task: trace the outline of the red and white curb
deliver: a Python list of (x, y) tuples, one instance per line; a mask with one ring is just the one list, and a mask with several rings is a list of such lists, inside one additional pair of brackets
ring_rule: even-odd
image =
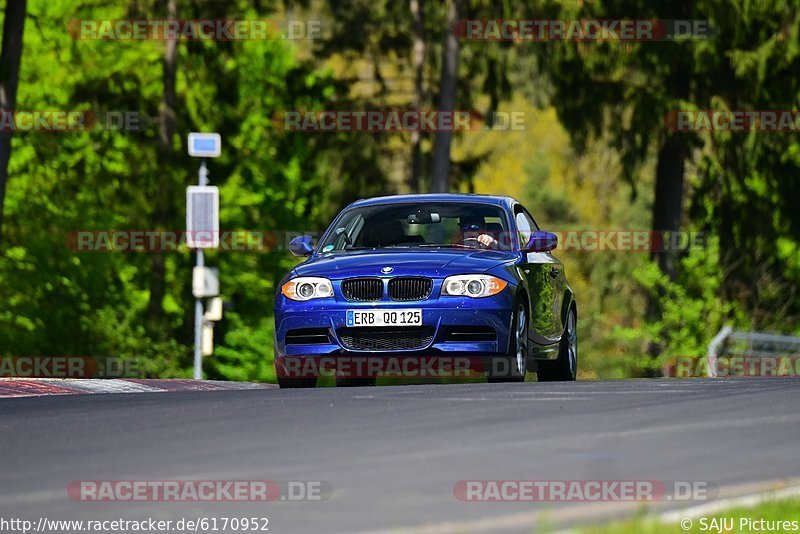
[(252, 390), (277, 388), (277, 385), (242, 382), (212, 381), (205, 381), (186, 379), (51, 379), (47, 378), (35, 379), (0, 378), (0, 397), (22, 397), (56, 395), (112, 393), (144, 393), (167, 392), (200, 391), (219, 391)]

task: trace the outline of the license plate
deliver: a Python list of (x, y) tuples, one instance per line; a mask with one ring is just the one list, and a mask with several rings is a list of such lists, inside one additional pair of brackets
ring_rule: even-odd
[(348, 327), (371, 326), (422, 326), (422, 309), (375, 309), (373, 310), (346, 310), (346, 323)]

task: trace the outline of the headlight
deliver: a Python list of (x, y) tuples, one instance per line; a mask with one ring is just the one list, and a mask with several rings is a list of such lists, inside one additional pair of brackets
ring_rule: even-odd
[(441, 294), (448, 296), (465, 296), (475, 298), (485, 297), (494, 295), (500, 292), (507, 286), (507, 282), (501, 279), (492, 276), (475, 274), (473, 275), (460, 275), (447, 277), (444, 281), (442, 288)]
[(333, 288), (329, 279), (318, 277), (299, 277), (290, 280), (283, 284), (281, 290), (283, 295), (292, 300), (301, 301), (305, 301), (313, 299), (329, 297), (333, 296)]

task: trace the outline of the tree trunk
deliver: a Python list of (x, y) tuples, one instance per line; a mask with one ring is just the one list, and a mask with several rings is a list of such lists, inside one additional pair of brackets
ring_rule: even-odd
[(652, 211), (652, 228), (654, 232), (661, 232), (664, 237), (664, 243), (665, 250), (653, 254), (662, 272), (669, 276), (670, 280), (675, 281), (677, 277), (679, 253), (668, 249), (667, 235), (662, 232), (669, 232), (670, 235), (680, 230), (680, 225), (683, 209), (682, 203), (683, 195), (685, 161), (687, 154), (685, 141), (678, 135), (668, 135), (659, 149), (656, 173), (655, 193)]
[[(666, 131), (659, 140), (652, 212), (652, 230), (663, 235), (661, 251), (653, 250), (651, 257), (657, 264), (662, 273), (666, 274), (670, 281), (676, 281), (679, 271), (680, 251), (671, 250), (668, 236), (680, 230), (680, 225), (683, 212), (683, 198), (685, 162), (689, 155), (689, 146), (684, 135)], [(691, 100), (689, 74), (691, 66), (687, 61), (685, 56), (676, 56), (670, 68), (670, 74), (665, 81), (672, 103)], [(660, 290), (657, 295), (650, 295), (647, 302), (646, 317), (648, 322), (652, 323), (661, 320), (663, 308), (664, 291)], [(664, 347), (651, 340), (648, 344), (647, 351), (651, 358), (650, 363), (655, 364)], [(680, 1), (675, 4), (675, 12), (678, 18), (692, 12), (688, 2)], [(644, 375), (650, 377), (659, 375), (661, 370), (652, 364), (650, 370)]]
[[(2, 48), (0, 52), (0, 114), (13, 113), (16, 105), (16, 95), (18, 85), (26, 10), (26, 0), (8, 0), (5, 10), (2, 39)], [(8, 169), (11, 153), (11, 131), (0, 131), (0, 242), (2, 238), (3, 211), (8, 174)]]
[[(422, 0), (410, 0), (410, 11), (412, 15), (414, 32), (412, 55), (412, 63), (415, 77), (414, 86), (414, 97), (413, 106), (416, 111), (420, 112), (423, 100), (423, 85), (425, 50), (424, 15), (422, 8)], [(421, 148), (421, 131), (411, 131), (411, 164), (409, 185), (411, 190), (415, 192), (422, 192), (423, 188), (421, 180), (422, 159)]]
[[(653, 250), (651, 256), (657, 263), (661, 271), (673, 282), (677, 279), (679, 252), (670, 250), (667, 236), (679, 230), (682, 213), (682, 204), (685, 162), (688, 152), (686, 144), (679, 134), (667, 135), (659, 148), (657, 159), (655, 193), (652, 211), (652, 231), (663, 236), (663, 250)], [(662, 312), (662, 299), (666, 297), (663, 291), (659, 291), (657, 296), (648, 296), (646, 315), (648, 322), (658, 321)], [(648, 343), (646, 351), (652, 362), (656, 362), (664, 347), (652, 341)], [(649, 378), (660, 376), (661, 371), (652, 365), (643, 375)], [(651, 240), (651, 243), (658, 243), (658, 240)]]
[[(160, 105), (159, 116), (158, 155), (159, 168), (167, 170), (174, 160), (172, 140), (176, 127), (176, 117), (175, 113), (176, 99), (176, 92), (175, 88), (176, 78), (177, 43), (175, 38), (168, 38), (165, 42), (165, 49), (163, 75), (164, 88)], [(157, 251), (151, 255), (151, 274), (149, 287), (148, 318), (148, 323), (152, 332), (158, 331), (161, 327), (160, 323), (163, 316), (163, 301), (166, 289), (165, 274), (165, 258), (163, 252)], [(155, 226), (161, 229), (168, 221), (171, 202), (172, 188), (167, 185), (159, 191), (154, 199), (155, 203), (153, 219)], [(176, 0), (167, 0), (167, 20), (177, 20)], [(169, 179), (170, 174), (166, 171), (164, 175)]]
[[(452, 112), (455, 108), (460, 46), (458, 38), (455, 34), (454, 27), (459, 18), (461, 9), (461, 0), (449, 0), (446, 21), (446, 32), (444, 41), (439, 99), (437, 112)], [(450, 152), (452, 137), (452, 130), (436, 131), (433, 155), (433, 164), (431, 190), (435, 192), (449, 192)]]

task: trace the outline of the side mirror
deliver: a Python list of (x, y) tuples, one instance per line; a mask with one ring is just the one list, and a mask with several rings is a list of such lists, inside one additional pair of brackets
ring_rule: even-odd
[(302, 235), (291, 240), (289, 244), (289, 249), (292, 254), (296, 256), (310, 256), (313, 252), (312, 237), (309, 235)]
[(558, 240), (556, 234), (545, 231), (533, 231), (530, 239), (524, 248), (524, 252), (545, 252), (550, 251), (556, 248)]

